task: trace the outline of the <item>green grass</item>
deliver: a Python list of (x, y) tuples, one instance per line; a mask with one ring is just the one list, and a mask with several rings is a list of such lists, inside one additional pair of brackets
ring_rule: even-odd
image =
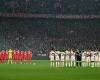
[(75, 68), (65, 68), (67, 67), (61, 68), (50, 68), (49, 66), (49, 62), (47, 61), (32, 61), (36, 63), (36, 65), (34, 64), (0, 64), (0, 80), (100, 80), (100, 68), (77, 68), (79, 67)]

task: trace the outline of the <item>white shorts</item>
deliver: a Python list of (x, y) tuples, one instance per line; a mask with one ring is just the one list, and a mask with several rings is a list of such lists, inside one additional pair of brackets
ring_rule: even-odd
[(86, 58), (84, 57), (82, 57), (82, 61), (86, 61)]
[(54, 61), (54, 58), (51, 58), (50, 61)]
[(100, 59), (99, 57), (99, 61), (100, 63)]
[(71, 61), (75, 61), (75, 56), (71, 56)]
[(61, 61), (64, 61), (64, 58), (61, 58)]
[(94, 56), (91, 56), (91, 61), (95, 61)]
[(66, 56), (66, 61), (69, 61), (70, 60), (69, 56)]
[(86, 61), (90, 61), (90, 57), (86, 57)]
[(56, 58), (56, 61), (59, 61), (59, 58)]

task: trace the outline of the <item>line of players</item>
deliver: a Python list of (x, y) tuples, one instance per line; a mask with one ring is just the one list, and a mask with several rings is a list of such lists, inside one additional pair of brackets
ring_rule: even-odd
[[(70, 67), (80, 66), (85, 67), (100, 67), (100, 51), (90, 51), (92, 50), (80, 52), (79, 55), (81, 55), (80, 58), (81, 58), (80, 61), (77, 60), (77, 55), (76, 51), (68, 50), (70, 51), (66, 50), (65, 52), (57, 51), (55, 51), (51, 50), (49, 55), (50, 61), (50, 66), (53, 67), (65, 67), (63, 66)], [(78, 65), (77, 62), (79, 62), (82, 64), (80, 65)]]
[(11, 50), (11, 53), (9, 55), (9, 50), (4, 51), (5, 50), (0, 51), (0, 64), (6, 63), (4, 64), (9, 64), (9, 59), (12, 65), (13, 64), (22, 64), (23, 61), (25, 64), (29, 63), (27, 64), (31, 64), (32, 56), (32, 52), (30, 50), (26, 51), (16, 50)]

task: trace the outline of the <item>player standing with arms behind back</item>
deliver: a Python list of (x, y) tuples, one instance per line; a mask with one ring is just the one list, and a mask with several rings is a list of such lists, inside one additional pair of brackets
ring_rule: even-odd
[(60, 62), (60, 66), (63, 67), (64, 67), (64, 63), (65, 57), (65, 52), (60, 52), (61, 57)]
[(60, 51), (55, 51), (55, 55), (56, 67), (59, 67), (60, 65), (60, 56), (59, 58)]
[(12, 64), (12, 50), (10, 48), (8, 51), (8, 64)]
[(49, 54), (50, 62), (50, 67), (54, 67), (54, 55), (55, 53), (52, 49)]

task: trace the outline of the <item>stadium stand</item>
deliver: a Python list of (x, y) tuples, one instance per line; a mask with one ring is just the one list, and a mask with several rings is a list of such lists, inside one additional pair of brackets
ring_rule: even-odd
[(1, 0), (0, 3), (0, 12), (6, 13), (7, 12), (15, 13), (15, 12), (30, 13), (38, 13), (45, 14), (43, 13), (50, 14), (100, 14), (100, 1), (98, 0), (76, 0), (78, 1), (74, 0)]
[(98, 48), (99, 50), (100, 48), (100, 29), (100, 20), (67, 20), (59, 19), (61, 20), (55, 19), (33, 19), (13, 18), (1, 18), (0, 21), (0, 43), (1, 41), (0, 45), (1, 49), (6, 49), (10, 47), (13, 49), (30, 49), (35, 53), (40, 53), (42, 51), (43, 53), (47, 53), (51, 48), (54, 48), (60, 50), (71, 49), (71, 48), (76, 49), (91, 49), (93, 50)]
[(100, 24), (100, 1), (98, 0), (53, 0), (1, 0), (0, 3), (0, 48), (1, 50), (10, 48), (15, 49), (28, 50), (28, 49), (32, 50), (34, 54), (41, 53), (47, 53), (49, 52), (51, 48), (54, 48), (56, 50), (65, 50), (66, 48), (69, 49), (92, 49), (90, 50), (100, 49)]

